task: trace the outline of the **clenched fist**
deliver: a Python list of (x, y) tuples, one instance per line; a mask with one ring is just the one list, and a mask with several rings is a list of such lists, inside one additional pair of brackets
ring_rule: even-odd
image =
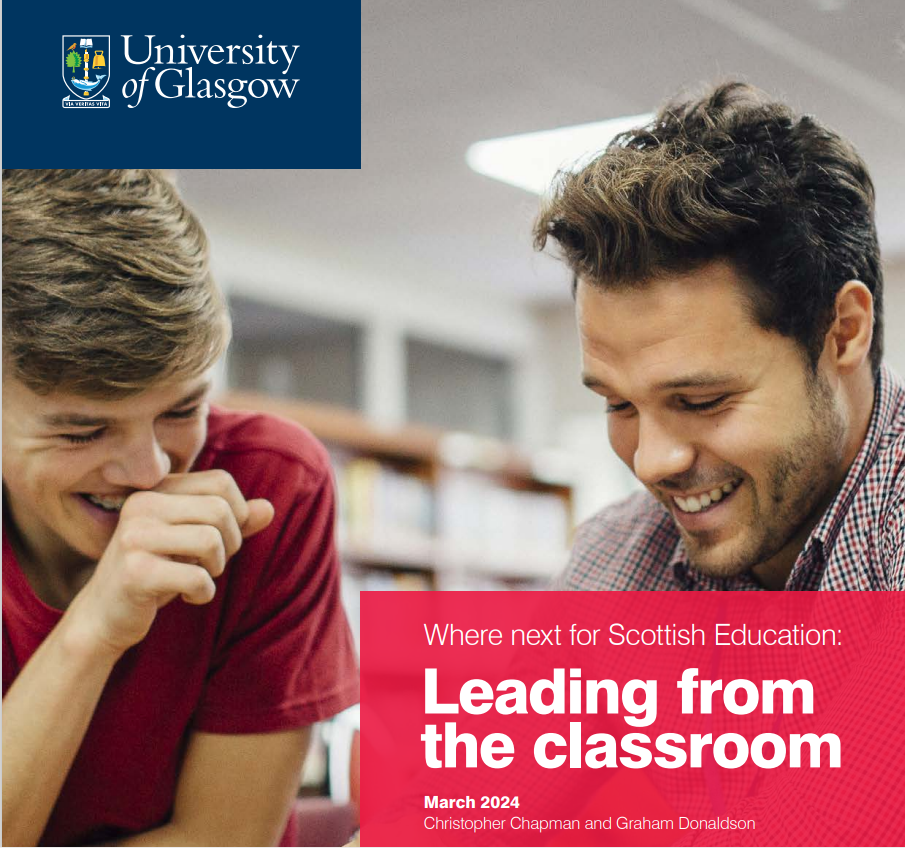
[(78, 617), (84, 631), (97, 646), (121, 654), (145, 637), (159, 609), (180, 595), (187, 603), (204, 604), (213, 599), (216, 589), (214, 579), (223, 573), (228, 561), (248, 538), (269, 526), (275, 514), (269, 500), (244, 498), (231, 475), (221, 469), (201, 472), (168, 475), (156, 489), (132, 493), (124, 502), (117, 527), (94, 572), (72, 603), (70, 612)]

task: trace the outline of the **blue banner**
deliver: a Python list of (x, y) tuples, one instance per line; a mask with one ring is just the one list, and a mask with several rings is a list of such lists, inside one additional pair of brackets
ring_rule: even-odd
[(142, 162), (170, 167), (360, 168), (360, 1), (336, 0), (328, 4), (113, 4), (17, 4), (4, 9), (3, 58), (4, 165), (18, 167), (98, 167)]

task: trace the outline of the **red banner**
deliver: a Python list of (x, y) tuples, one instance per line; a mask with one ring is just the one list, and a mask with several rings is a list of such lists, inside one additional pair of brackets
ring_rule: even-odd
[(362, 592), (361, 603), (362, 721), (362, 845), (667, 845), (672, 844), (899, 845), (905, 835), (900, 763), (905, 744), (903, 661), (905, 654), (905, 600), (897, 593), (420, 593)]

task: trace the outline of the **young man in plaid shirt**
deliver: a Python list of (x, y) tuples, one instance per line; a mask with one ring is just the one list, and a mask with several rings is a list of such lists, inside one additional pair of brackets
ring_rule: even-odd
[(561, 175), (535, 226), (538, 250), (552, 237), (573, 273), (585, 384), (606, 400), (610, 444), (648, 490), (598, 513), (579, 529), (569, 565), (558, 588), (672, 590), (745, 589), (900, 589), (905, 587), (905, 384), (882, 363), (882, 276), (875, 228), (873, 186), (862, 159), (844, 138), (749, 86), (727, 82), (697, 99), (668, 103), (648, 126), (623, 134), (579, 173)]

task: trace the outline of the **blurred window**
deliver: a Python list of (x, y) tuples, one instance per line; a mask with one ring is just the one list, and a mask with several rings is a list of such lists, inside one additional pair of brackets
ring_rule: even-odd
[(507, 440), (513, 436), (512, 407), (512, 363), (505, 359), (471, 352), (410, 337), (406, 344), (408, 418), (411, 422), (433, 426), (448, 430), (460, 430)]
[(262, 392), (273, 397), (292, 398), (336, 405), (357, 410), (361, 409), (360, 364), (362, 329), (358, 326), (241, 296), (231, 296), (230, 303), (233, 325), (233, 341), (229, 352), (228, 373), (229, 386), (234, 389)]

